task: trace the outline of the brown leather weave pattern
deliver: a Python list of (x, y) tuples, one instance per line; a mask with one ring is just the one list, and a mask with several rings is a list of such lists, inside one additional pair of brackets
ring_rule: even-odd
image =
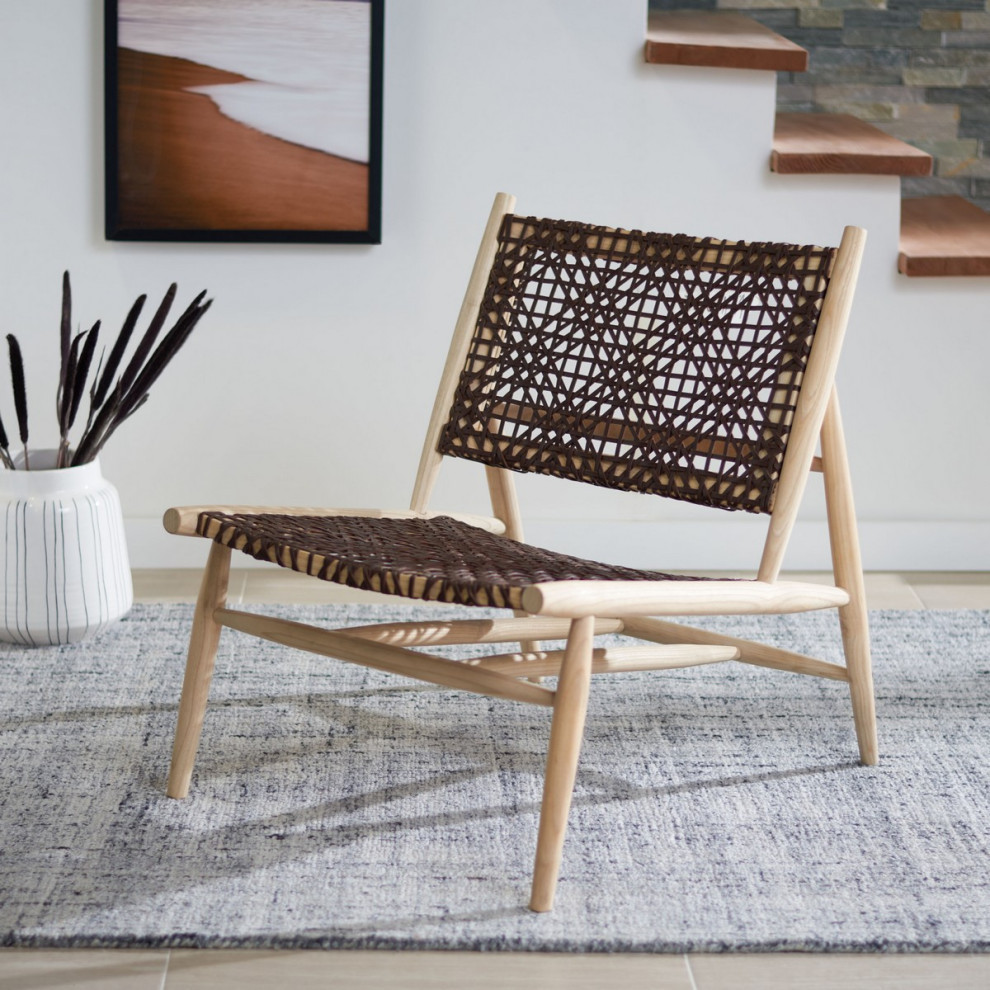
[(196, 530), (209, 538), (255, 557), (350, 587), (424, 600), (520, 609), (522, 593), (527, 586), (544, 581), (585, 579), (658, 580), (687, 579), (672, 575), (603, 564), (529, 546), (446, 517), (423, 519), (386, 519), (340, 516), (328, 517), (267, 514), (248, 515), (205, 512), (200, 514)]
[(833, 248), (725, 241), (630, 231), (509, 215), (504, 220), (478, 323), (438, 447), (439, 452), (513, 470), (548, 474), (617, 489), (652, 493), (722, 508), (770, 512), (796, 403), (835, 252)]

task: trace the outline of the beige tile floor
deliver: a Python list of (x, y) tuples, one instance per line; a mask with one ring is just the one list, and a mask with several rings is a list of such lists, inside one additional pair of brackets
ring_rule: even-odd
[[(990, 572), (871, 572), (866, 575), (866, 587), (869, 607), (874, 609), (971, 608), (990, 609)], [(276, 602), (313, 603), (337, 601), (395, 601), (385, 596), (357, 591), (327, 582), (321, 582), (291, 571), (267, 567), (232, 570), (228, 600), (233, 604)], [(195, 569), (136, 570), (134, 574), (135, 596), (138, 601), (193, 602), (196, 596), (201, 572)], [(831, 582), (831, 575), (824, 572), (789, 572), (781, 576), (786, 579)]]
[[(792, 953), (732, 955), (637, 955), (589, 956), (499, 953), (298, 952), (195, 950), (12, 950), (0, 950), (0, 989), (5, 990), (207, 990), (257, 990), (272, 988), (358, 990), (389, 987), (395, 990), (523, 990), (595, 990), (618, 987), (628, 990), (900, 990), (990, 990), (990, 955), (853, 955)], [(871, 609), (990, 608), (990, 573), (868, 573), (866, 584)], [(232, 573), (231, 603), (296, 602), (367, 600), (372, 597), (284, 571), (252, 569)], [(194, 601), (199, 577), (197, 571), (136, 571), (135, 590), (138, 601)], [(818, 574), (788, 574), (793, 578), (817, 580)]]

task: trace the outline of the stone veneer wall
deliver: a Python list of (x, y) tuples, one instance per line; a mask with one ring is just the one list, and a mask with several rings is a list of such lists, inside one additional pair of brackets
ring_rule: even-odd
[(809, 50), (809, 70), (804, 73), (779, 73), (777, 103), (780, 110), (850, 113), (931, 154), (936, 161), (932, 177), (902, 179), (902, 196), (960, 195), (990, 211), (990, 0), (650, 0), (650, 9), (721, 9), (741, 11)]

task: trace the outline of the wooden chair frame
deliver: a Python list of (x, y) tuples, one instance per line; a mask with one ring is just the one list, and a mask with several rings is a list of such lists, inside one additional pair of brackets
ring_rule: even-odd
[[(849, 470), (834, 379), (865, 240), (865, 231), (847, 226), (839, 248), (805, 374), (757, 577), (752, 581), (559, 581), (533, 585), (523, 592), (524, 611), (512, 618), (406, 622), (328, 630), (229, 608), (225, 605), (232, 547), (212, 542), (195, 612), (167, 792), (177, 799), (188, 794), (221, 628), (236, 629), (273, 642), (446, 686), (549, 707), (553, 710), (530, 908), (541, 912), (552, 908), (593, 673), (679, 667), (727, 660), (849, 682), (861, 762), (875, 765), (878, 757), (866, 605)], [(460, 311), (425, 442), (409, 511), (224, 506), (170, 508), (164, 517), (167, 531), (195, 536), (201, 511), (418, 518), (434, 517), (428, 505), (442, 459), (436, 448), (477, 319), (502, 220), (516, 205), (513, 196), (497, 195)], [(841, 665), (665, 620), (661, 616), (794, 612), (837, 607), (846, 664)], [(813, 471), (823, 475), (834, 578), (832, 586), (778, 580), (778, 575), (808, 477)], [(486, 466), (492, 516), (454, 516), (484, 529), (522, 541), (523, 529), (512, 473)], [(523, 649), (465, 662), (425, 654), (412, 648), (467, 643), (520, 643)], [(594, 636), (616, 632), (645, 641), (645, 646), (595, 649)], [(541, 651), (540, 639), (566, 640), (565, 650)], [(557, 675), (554, 689), (539, 682), (544, 675)]]

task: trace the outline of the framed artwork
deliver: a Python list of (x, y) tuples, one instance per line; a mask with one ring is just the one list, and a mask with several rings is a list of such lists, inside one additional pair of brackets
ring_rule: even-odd
[(380, 243), (382, 93), (384, 0), (105, 0), (106, 236), (110, 240)]

